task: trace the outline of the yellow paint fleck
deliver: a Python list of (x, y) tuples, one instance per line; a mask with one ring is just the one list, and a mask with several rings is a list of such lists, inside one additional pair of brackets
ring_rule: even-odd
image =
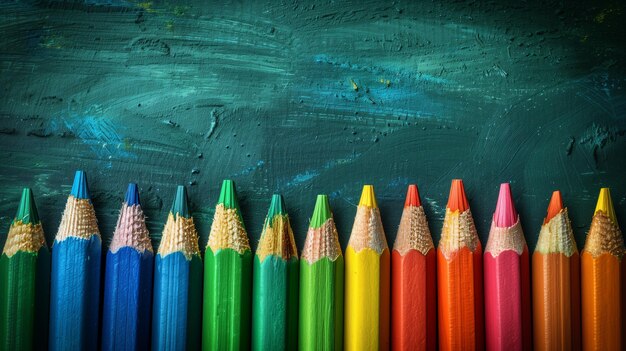
[(386, 87), (390, 87), (391, 83), (391, 81), (387, 79), (381, 78), (380, 77), (379, 82), (382, 84), (386, 85)]
[(145, 2), (141, 2), (137, 3), (137, 6), (149, 12), (153, 12), (155, 10), (153, 9), (152, 8), (153, 4), (151, 1), (147, 1)]
[(350, 82), (352, 86), (353, 90), (358, 92), (359, 87), (358, 86), (354, 80), (350, 79)]

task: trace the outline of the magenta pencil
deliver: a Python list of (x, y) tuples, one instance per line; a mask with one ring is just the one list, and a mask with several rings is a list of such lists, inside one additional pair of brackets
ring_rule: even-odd
[(497, 205), (484, 255), (485, 318), (486, 344), (486, 350), (520, 351), (532, 349), (532, 335), (530, 293), (530, 269), (529, 254), (520, 223), (519, 218), (513, 203), (509, 183), (503, 183), (501, 187)]

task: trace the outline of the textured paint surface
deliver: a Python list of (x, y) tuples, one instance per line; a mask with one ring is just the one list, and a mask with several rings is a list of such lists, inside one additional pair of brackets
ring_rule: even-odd
[(538, 351), (545, 351), (561, 349), (578, 351), (582, 349), (581, 338), (580, 285), (580, 261), (579, 254), (575, 253), (569, 257), (560, 253), (552, 253), (542, 254), (536, 251), (532, 256), (533, 318), (534, 335), (533, 333), (534, 349)]
[[(545, 208), (533, 205), (547, 200), (552, 189), (561, 188), (569, 208), (578, 244), (581, 248), (598, 185), (612, 185), (618, 218), (626, 219), (626, 163), (621, 162), (626, 148), (625, 25), (623, 4), (617, 1), (528, 3), (510, 0), (485, 3), (454, 1), (320, 1), (279, 2), (266, 0), (208, 4), (201, 0), (157, 1), (122, 0), (44, 1), (0, 1), (0, 173), (0, 247), (16, 203), (14, 193), (28, 184), (41, 196), (40, 210), (49, 245), (62, 212), (70, 171), (79, 166), (89, 172), (92, 193), (105, 245), (110, 241), (122, 196), (116, 189), (131, 179), (139, 181), (155, 248), (168, 210), (166, 203), (177, 183), (189, 183), (191, 206), (204, 247), (221, 178), (237, 180), (247, 228), (262, 228), (268, 196), (280, 190), (293, 210), (290, 215), (300, 249), (303, 245), (314, 193), (329, 193), (343, 247), (347, 242), (360, 185), (367, 181), (376, 185), (388, 242), (393, 243), (406, 184), (416, 180), (424, 190), (421, 198), (437, 243), (445, 210), (445, 198), (451, 177), (464, 177), (479, 234), (485, 243), (498, 183), (509, 180), (517, 190), (515, 200), (527, 233), (538, 233)], [(260, 232), (254, 231), (249, 238), (255, 246)], [(534, 234), (527, 242), (532, 250), (536, 241)]]
[(20, 251), (9, 259), (4, 253), (0, 258), (0, 336), (0, 350), (47, 350), (48, 331), (50, 261), (50, 253), (46, 247), (42, 247), (37, 253)]
[(94, 350), (98, 347), (100, 295), (101, 240), (98, 235), (94, 235), (89, 239), (70, 237), (60, 242), (55, 241), (52, 251), (52, 260), (50, 296), (49, 350)]
[(411, 250), (405, 255), (400, 255), (398, 251), (393, 250), (391, 260), (391, 294), (391, 313), (392, 317), (391, 334), (391, 345), (393, 350), (437, 350), (437, 314), (436, 255), (436, 250), (430, 250), (425, 256), (417, 250)]
[(298, 332), (298, 279), (299, 263), (297, 258), (292, 258), (287, 261), (279, 257), (272, 255), (267, 257), (261, 263), (258, 257), (254, 257), (254, 271), (253, 288), (254, 302), (252, 308), (253, 325), (252, 334), (252, 350), (298, 350), (297, 338)]
[(139, 253), (135, 248), (126, 246), (114, 253), (107, 251), (105, 280), (102, 335), (103, 341), (102, 350), (148, 350), (150, 345), (151, 311), (152, 306), (153, 272), (154, 256), (152, 252)]
[(339, 256), (335, 261), (328, 258), (323, 258), (311, 264), (302, 258), (300, 265), (300, 298), (299, 325), (299, 350), (306, 351), (315, 351), (319, 350), (328, 351), (343, 349), (344, 280), (344, 256)]
[(202, 350), (246, 350), (250, 348), (251, 296), (251, 284), (252, 254), (249, 250), (241, 254), (232, 249), (222, 249), (214, 253), (208, 247), (205, 256), (204, 289), (204, 299), (203, 303), (204, 315), (202, 326)]
[(484, 255), (484, 282), (486, 350), (499, 350), (520, 351), (532, 349), (532, 333), (530, 295), (530, 265), (528, 252), (526, 248), (520, 255), (513, 250), (505, 250), (494, 258), (489, 251)]
[(152, 327), (152, 350), (196, 350), (200, 349), (201, 339), (202, 277), (202, 261), (198, 254), (193, 256), (189, 261), (182, 252), (175, 252), (162, 257), (157, 253), (155, 261), (153, 322)]

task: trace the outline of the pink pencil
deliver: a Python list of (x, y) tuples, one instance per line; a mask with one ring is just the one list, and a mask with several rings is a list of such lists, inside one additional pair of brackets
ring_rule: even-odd
[(530, 273), (529, 254), (517, 213), (513, 202), (509, 183), (503, 183), (501, 187), (484, 256), (485, 315), (486, 345), (486, 350), (502, 350), (511, 351), (532, 350), (532, 343), (531, 307), (530, 300)]

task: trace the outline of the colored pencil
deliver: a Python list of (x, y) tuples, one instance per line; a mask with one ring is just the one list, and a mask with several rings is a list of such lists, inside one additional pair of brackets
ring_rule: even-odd
[(217, 204), (205, 254), (203, 334), (203, 350), (244, 350), (250, 348), (251, 284), (252, 255), (247, 234), (240, 211), (234, 182), (230, 180), (224, 180), (219, 199)]
[(61, 222), (52, 247), (52, 259), (50, 301), (49, 349), (53, 351), (58, 350), (96, 350), (98, 343), (99, 314), (100, 302), (101, 239), (93, 206), (91, 202), (85, 173), (77, 170), (70, 195), (68, 198)]
[(385, 350), (389, 349), (390, 318), (389, 314), (390, 294), (390, 255), (380, 217), (373, 186), (365, 185), (363, 189), (352, 231), (346, 251), (345, 296), (345, 327), (344, 344), (346, 350)]
[(323, 351), (342, 350), (343, 344), (343, 313), (344, 285), (344, 260), (339, 242), (338, 235), (327, 195), (318, 195), (301, 256), (300, 269), (300, 299), (299, 322), (299, 351)]
[(200, 348), (201, 340), (200, 328), (201, 320), (202, 292), (202, 262), (199, 249), (198, 236), (193, 219), (188, 209), (187, 189), (183, 186), (178, 186), (175, 198), (162, 233), (160, 245), (155, 259), (153, 316), (152, 325), (152, 350), (196, 350)]
[(49, 298), (50, 255), (46, 245), (44, 234), (31, 189), (25, 187), (22, 192), (21, 200), (15, 217), (11, 223), (0, 261), (0, 350), (47, 350)]
[(530, 270), (529, 253), (516, 209), (514, 205), (509, 183), (502, 183), (484, 255), (484, 275), (486, 350), (495, 350), (519, 351), (532, 349), (532, 326), (530, 292)]
[(581, 255), (582, 317), (582, 334), (583, 350), (626, 350), (626, 261), (624, 257), (626, 250), (623, 237), (618, 225), (609, 189), (602, 187), (584, 248)]
[(437, 350), (436, 298), (437, 294), (436, 277), (436, 255), (426, 216), (420, 200), (418, 189), (416, 185), (410, 185), (407, 194), (398, 231), (391, 256), (391, 285), (392, 296), (391, 300), (392, 346), (393, 350)]
[(253, 264), (252, 343), (252, 350), (297, 350), (298, 298), (298, 258), (296, 244), (282, 195), (274, 194), (272, 199), (259, 242)]
[(106, 258), (103, 317), (103, 350), (148, 350), (150, 343), (150, 322), (152, 302), (153, 274), (154, 255), (142, 208), (140, 202), (137, 184), (131, 183), (128, 187), (126, 195)]
[(456, 179), (452, 183), (441, 235), (437, 251), (438, 289), (439, 350), (484, 350), (484, 330), (482, 248), (476, 230), (464, 188), (462, 180)]
[(580, 260), (567, 210), (563, 205), (560, 191), (554, 191), (548, 207), (547, 215), (541, 228), (535, 250), (532, 257), (532, 272), (534, 335), (534, 349), (538, 351), (559, 350), (581, 350), (580, 272)]

